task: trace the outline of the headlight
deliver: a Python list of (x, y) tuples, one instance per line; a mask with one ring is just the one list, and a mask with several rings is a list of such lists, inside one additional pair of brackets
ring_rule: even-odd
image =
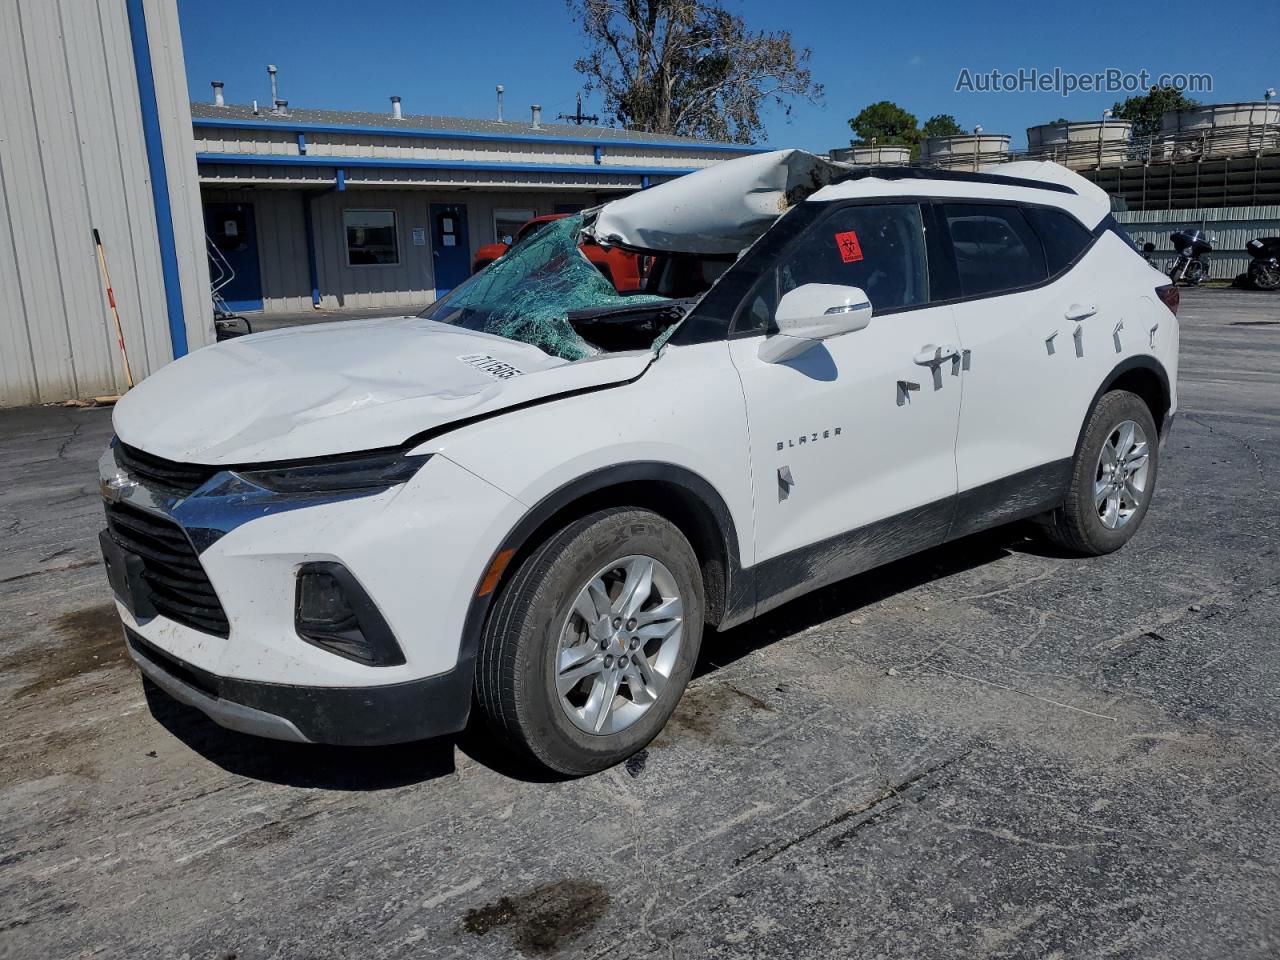
[(249, 482), (273, 492), (302, 494), (385, 488), (408, 481), (431, 455), (409, 456), (395, 450), (389, 453), (361, 454), (329, 458), (312, 462), (304, 462), (234, 471)]

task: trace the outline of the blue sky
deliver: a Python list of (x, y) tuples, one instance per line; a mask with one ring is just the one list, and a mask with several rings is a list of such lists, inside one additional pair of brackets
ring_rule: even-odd
[[(1213, 93), (1196, 95), (1204, 102), (1257, 100), (1267, 86), (1280, 86), (1276, 33), (1240, 7), (1224, 21), (1204, 20), (1205, 9), (1180, 5), (949, 3), (723, 0), (755, 29), (790, 30), (796, 46), (812, 48), (812, 73), (827, 88), (822, 104), (796, 103), (789, 122), (779, 110), (767, 113), (768, 144), (822, 150), (848, 142), (847, 119), (868, 103), (890, 98), (923, 119), (935, 113), (952, 113), (966, 129), (980, 123), (988, 133), (1012, 133), (1015, 147), (1025, 143), (1025, 127), (1058, 118), (1093, 119), (1124, 94), (955, 92), (960, 70), (1016, 72), (1021, 67), (1089, 73), (1112, 67), (1134, 72), (1212, 74)], [(269, 0), (179, 0), (191, 98), (209, 99), (211, 80), (224, 80), (229, 101), (269, 100), (265, 64), (275, 62), (280, 70), (281, 96), (295, 106), (382, 111), (393, 93), (401, 96), (407, 113), (492, 117), (495, 83), (505, 84), (507, 119), (527, 119), (530, 103), (542, 104), (545, 120), (572, 111), (582, 80), (571, 67), (583, 44), (562, 0), (435, 2), (431, 0)], [(585, 113), (600, 112), (600, 101), (588, 97)]]

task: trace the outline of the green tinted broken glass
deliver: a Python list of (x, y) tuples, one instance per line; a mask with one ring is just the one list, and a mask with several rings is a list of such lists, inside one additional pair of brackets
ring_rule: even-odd
[(609, 281), (578, 248), (583, 221), (580, 214), (557, 220), (518, 243), (508, 253), (453, 290), (448, 296), (427, 308), (422, 317), (531, 344), (548, 354), (570, 361), (582, 359), (598, 352), (574, 330), (567, 317), (571, 311), (664, 302), (667, 298), (650, 295), (620, 295)]

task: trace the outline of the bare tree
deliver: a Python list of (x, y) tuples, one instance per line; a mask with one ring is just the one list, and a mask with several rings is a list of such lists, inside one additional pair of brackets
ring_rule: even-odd
[(587, 53), (575, 62), (575, 68), (587, 78), (587, 89), (603, 91), (607, 109), (627, 128), (750, 144), (766, 134), (759, 112), (765, 104), (778, 104), (789, 114), (793, 97), (816, 102), (822, 97), (822, 85), (814, 82), (807, 66), (810, 49), (795, 50), (789, 32), (752, 32), (741, 18), (728, 12), (712, 0), (567, 0), (572, 15), (582, 28), (588, 43)]

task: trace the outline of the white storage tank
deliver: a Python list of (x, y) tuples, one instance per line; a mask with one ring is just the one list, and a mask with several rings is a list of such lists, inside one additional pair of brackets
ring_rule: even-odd
[(981, 133), (926, 138), (921, 145), (920, 160), (922, 165), (950, 168), (975, 170), (986, 164), (999, 163), (1009, 160), (1010, 135)]
[(1240, 157), (1254, 155), (1261, 151), (1280, 149), (1280, 103), (1251, 102), (1203, 105), (1164, 113), (1161, 118), (1161, 130), (1157, 144), (1153, 144), (1153, 154), (1172, 160)]
[(1029, 155), (1036, 158), (1052, 160), (1073, 169), (1089, 169), (1123, 162), (1128, 155), (1132, 131), (1132, 122), (1125, 120), (1108, 119), (1047, 124), (1027, 128), (1028, 148)]
[(887, 166), (908, 165), (911, 158), (911, 148), (907, 146), (891, 145), (859, 145), (833, 149), (828, 153), (832, 160), (862, 165)]

